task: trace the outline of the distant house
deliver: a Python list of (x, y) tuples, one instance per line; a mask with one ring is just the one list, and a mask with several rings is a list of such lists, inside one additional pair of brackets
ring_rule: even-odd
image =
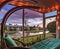
[(14, 30), (22, 30), (22, 26), (14, 25), (6, 25), (6, 29), (11, 31)]

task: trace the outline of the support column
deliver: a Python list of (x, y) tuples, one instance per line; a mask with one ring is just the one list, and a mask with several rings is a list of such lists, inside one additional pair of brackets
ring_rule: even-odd
[[(56, 24), (56, 38), (59, 38), (58, 27)], [(57, 24), (57, 21), (56, 22)]]
[(56, 23), (56, 38), (60, 38), (60, 8), (57, 12)]
[(45, 13), (43, 13), (43, 38), (45, 39), (46, 34), (45, 31)]
[(22, 25), (23, 37), (23, 43), (24, 41), (24, 9), (23, 7), (23, 12), (22, 21)]

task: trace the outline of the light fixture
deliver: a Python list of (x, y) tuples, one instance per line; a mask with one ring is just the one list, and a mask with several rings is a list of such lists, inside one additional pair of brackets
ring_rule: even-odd
[(48, 8), (47, 11), (50, 12), (50, 8)]
[(59, 8), (59, 6), (57, 5), (55, 5), (56, 10), (60, 9)]
[(43, 10), (41, 8), (37, 10), (40, 12)]
[(58, 30), (60, 30), (60, 26), (58, 26)]
[(52, 11), (55, 10), (55, 6), (53, 6), (51, 7)]
[(58, 21), (60, 16), (57, 16)]

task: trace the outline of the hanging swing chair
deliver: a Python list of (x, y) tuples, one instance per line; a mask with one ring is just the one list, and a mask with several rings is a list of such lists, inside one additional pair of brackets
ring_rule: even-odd
[[(19, 41), (15, 39), (13, 40), (8, 34), (4, 35), (5, 34), (4, 31), (4, 26), (8, 18), (11, 14), (17, 10), (25, 8), (34, 8), (32, 7), (34, 6), (29, 7), (31, 6), (26, 6), (28, 7), (24, 6), (22, 7), (16, 7), (8, 11), (4, 17), (1, 24), (1, 49), (60, 49), (60, 39), (54, 38), (45, 39), (45, 40), (38, 42), (36, 44), (26, 47), (25, 48), (26, 44), (25, 46), (24, 42)], [(22, 47), (18, 47), (14, 40), (15, 40), (21, 43), (22, 45)], [(24, 18), (24, 13), (23, 15), (23, 20)], [(37, 8), (37, 7), (33, 7), (35, 8)], [(23, 21), (23, 23), (24, 23), (24, 22)], [(23, 27), (24, 27), (24, 26), (23, 25)], [(24, 30), (24, 29), (23, 28), (23, 30)]]

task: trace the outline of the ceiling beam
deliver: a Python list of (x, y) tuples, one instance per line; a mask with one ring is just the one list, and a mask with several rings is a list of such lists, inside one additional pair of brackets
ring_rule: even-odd
[(30, 0), (36, 3), (39, 3), (35, 0)]

